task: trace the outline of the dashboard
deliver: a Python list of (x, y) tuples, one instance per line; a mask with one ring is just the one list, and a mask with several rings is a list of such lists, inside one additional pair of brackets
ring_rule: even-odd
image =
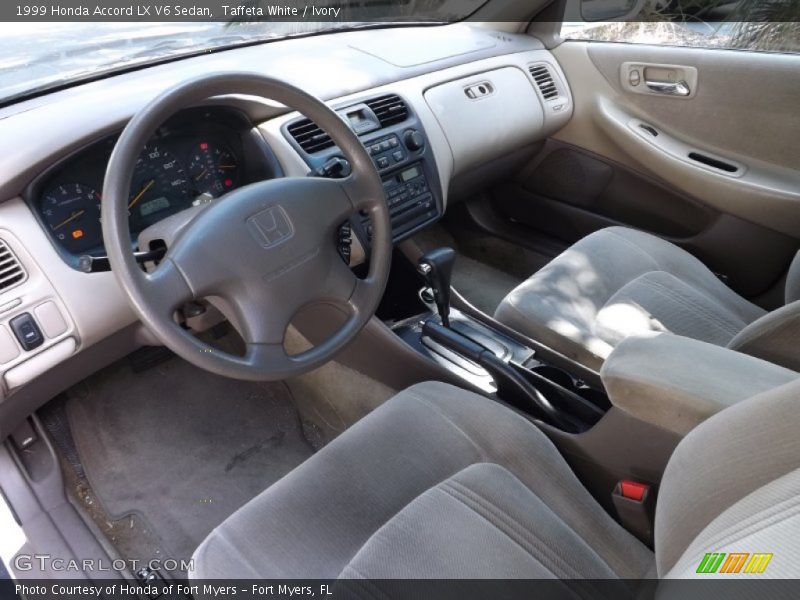
[[(204, 55), (115, 75), (0, 108), (0, 250), (14, 254), (19, 276), (15, 283), (0, 288), (0, 437), (47, 399), (91, 373), (143, 345), (159, 344), (140, 323), (105, 259), (101, 228), (100, 196), (110, 154), (126, 122), (156, 96), (179, 81), (216, 71), (249, 70), (286, 80), (324, 99), (349, 121), (367, 147), (384, 183), (396, 241), (412, 234), (445, 211), (460, 189), (476, 190), (502, 175), (503, 157), (513, 152), (524, 152), (562, 127), (572, 114), (571, 104), (556, 112), (539, 93), (529, 67), (546, 62), (557, 79), (565, 80), (553, 56), (534, 38), (463, 25), (349, 32), (282, 41)], [(264, 179), (307, 176), (312, 171), (335, 169), (338, 150), (314, 132), (314, 126), (281, 104), (233, 92), (180, 112), (164, 124), (142, 149), (129, 192), (131, 238), (135, 241), (143, 229), (199, 201), (226, 201), (226, 192)], [(36, 349), (26, 350), (14, 340), (9, 323), (27, 313), (39, 324), (44, 340)], [(362, 265), (369, 251), (370, 227), (363, 215), (352, 218), (352, 265)], [(494, 92), (479, 98), (470, 92), (488, 82)], [(141, 262), (152, 260), (153, 248), (135, 249)], [(307, 132), (324, 146), (309, 147)], [(402, 115), (395, 98), (404, 101), (408, 114)]]
[[(154, 223), (191, 206), (210, 201), (250, 182), (280, 176), (279, 168), (268, 147), (260, 136), (252, 134), (252, 125), (244, 115), (228, 108), (203, 108), (182, 111), (165, 123), (146, 144), (135, 165), (128, 204), (130, 230), (133, 237)], [(30, 204), (45, 230), (63, 256), (70, 262), (84, 255), (100, 258), (104, 253), (101, 225), (101, 196), (106, 167), (118, 135), (114, 134), (83, 148), (47, 171), (33, 183), (28, 194)]]

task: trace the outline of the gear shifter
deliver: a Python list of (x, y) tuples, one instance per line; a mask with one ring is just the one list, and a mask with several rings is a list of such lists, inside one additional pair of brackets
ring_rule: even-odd
[(455, 251), (448, 247), (443, 247), (425, 253), (418, 261), (417, 271), (424, 276), (427, 283), (433, 291), (435, 301), (443, 326), (449, 327), (450, 290), (452, 272), (456, 257)]

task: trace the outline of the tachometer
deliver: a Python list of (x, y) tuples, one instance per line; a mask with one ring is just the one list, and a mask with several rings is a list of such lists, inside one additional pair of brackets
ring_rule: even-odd
[(169, 151), (156, 143), (147, 146), (137, 162), (134, 172), (130, 198), (128, 206), (132, 231), (139, 231), (171, 214), (190, 207), (193, 199), (192, 190), (182, 165)]
[(218, 197), (236, 186), (238, 178), (238, 163), (234, 154), (224, 146), (202, 141), (195, 148), (191, 155), (189, 170), (191, 182), (198, 194), (208, 193), (214, 197)]
[(100, 195), (94, 188), (78, 183), (67, 183), (54, 188), (45, 195), (42, 202), (42, 214), (45, 221), (56, 238), (70, 253), (80, 253), (102, 245), (102, 238), (100, 218)]

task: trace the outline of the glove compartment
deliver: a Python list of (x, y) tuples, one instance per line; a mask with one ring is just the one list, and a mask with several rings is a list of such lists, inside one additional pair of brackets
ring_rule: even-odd
[(437, 85), (427, 90), (423, 96), (441, 126), (453, 154), (454, 169), (453, 176), (457, 176), (492, 160), (511, 153), (546, 137), (549, 127), (545, 127), (545, 116), (543, 106), (530, 75), (521, 69), (514, 67), (506, 67)]

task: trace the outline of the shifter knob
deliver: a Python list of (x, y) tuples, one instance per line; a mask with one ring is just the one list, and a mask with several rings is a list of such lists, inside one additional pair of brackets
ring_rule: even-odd
[(423, 275), (433, 292), (436, 305), (443, 325), (449, 328), (449, 315), (452, 272), (456, 257), (455, 251), (448, 247), (443, 247), (425, 253), (418, 261), (418, 272)]

